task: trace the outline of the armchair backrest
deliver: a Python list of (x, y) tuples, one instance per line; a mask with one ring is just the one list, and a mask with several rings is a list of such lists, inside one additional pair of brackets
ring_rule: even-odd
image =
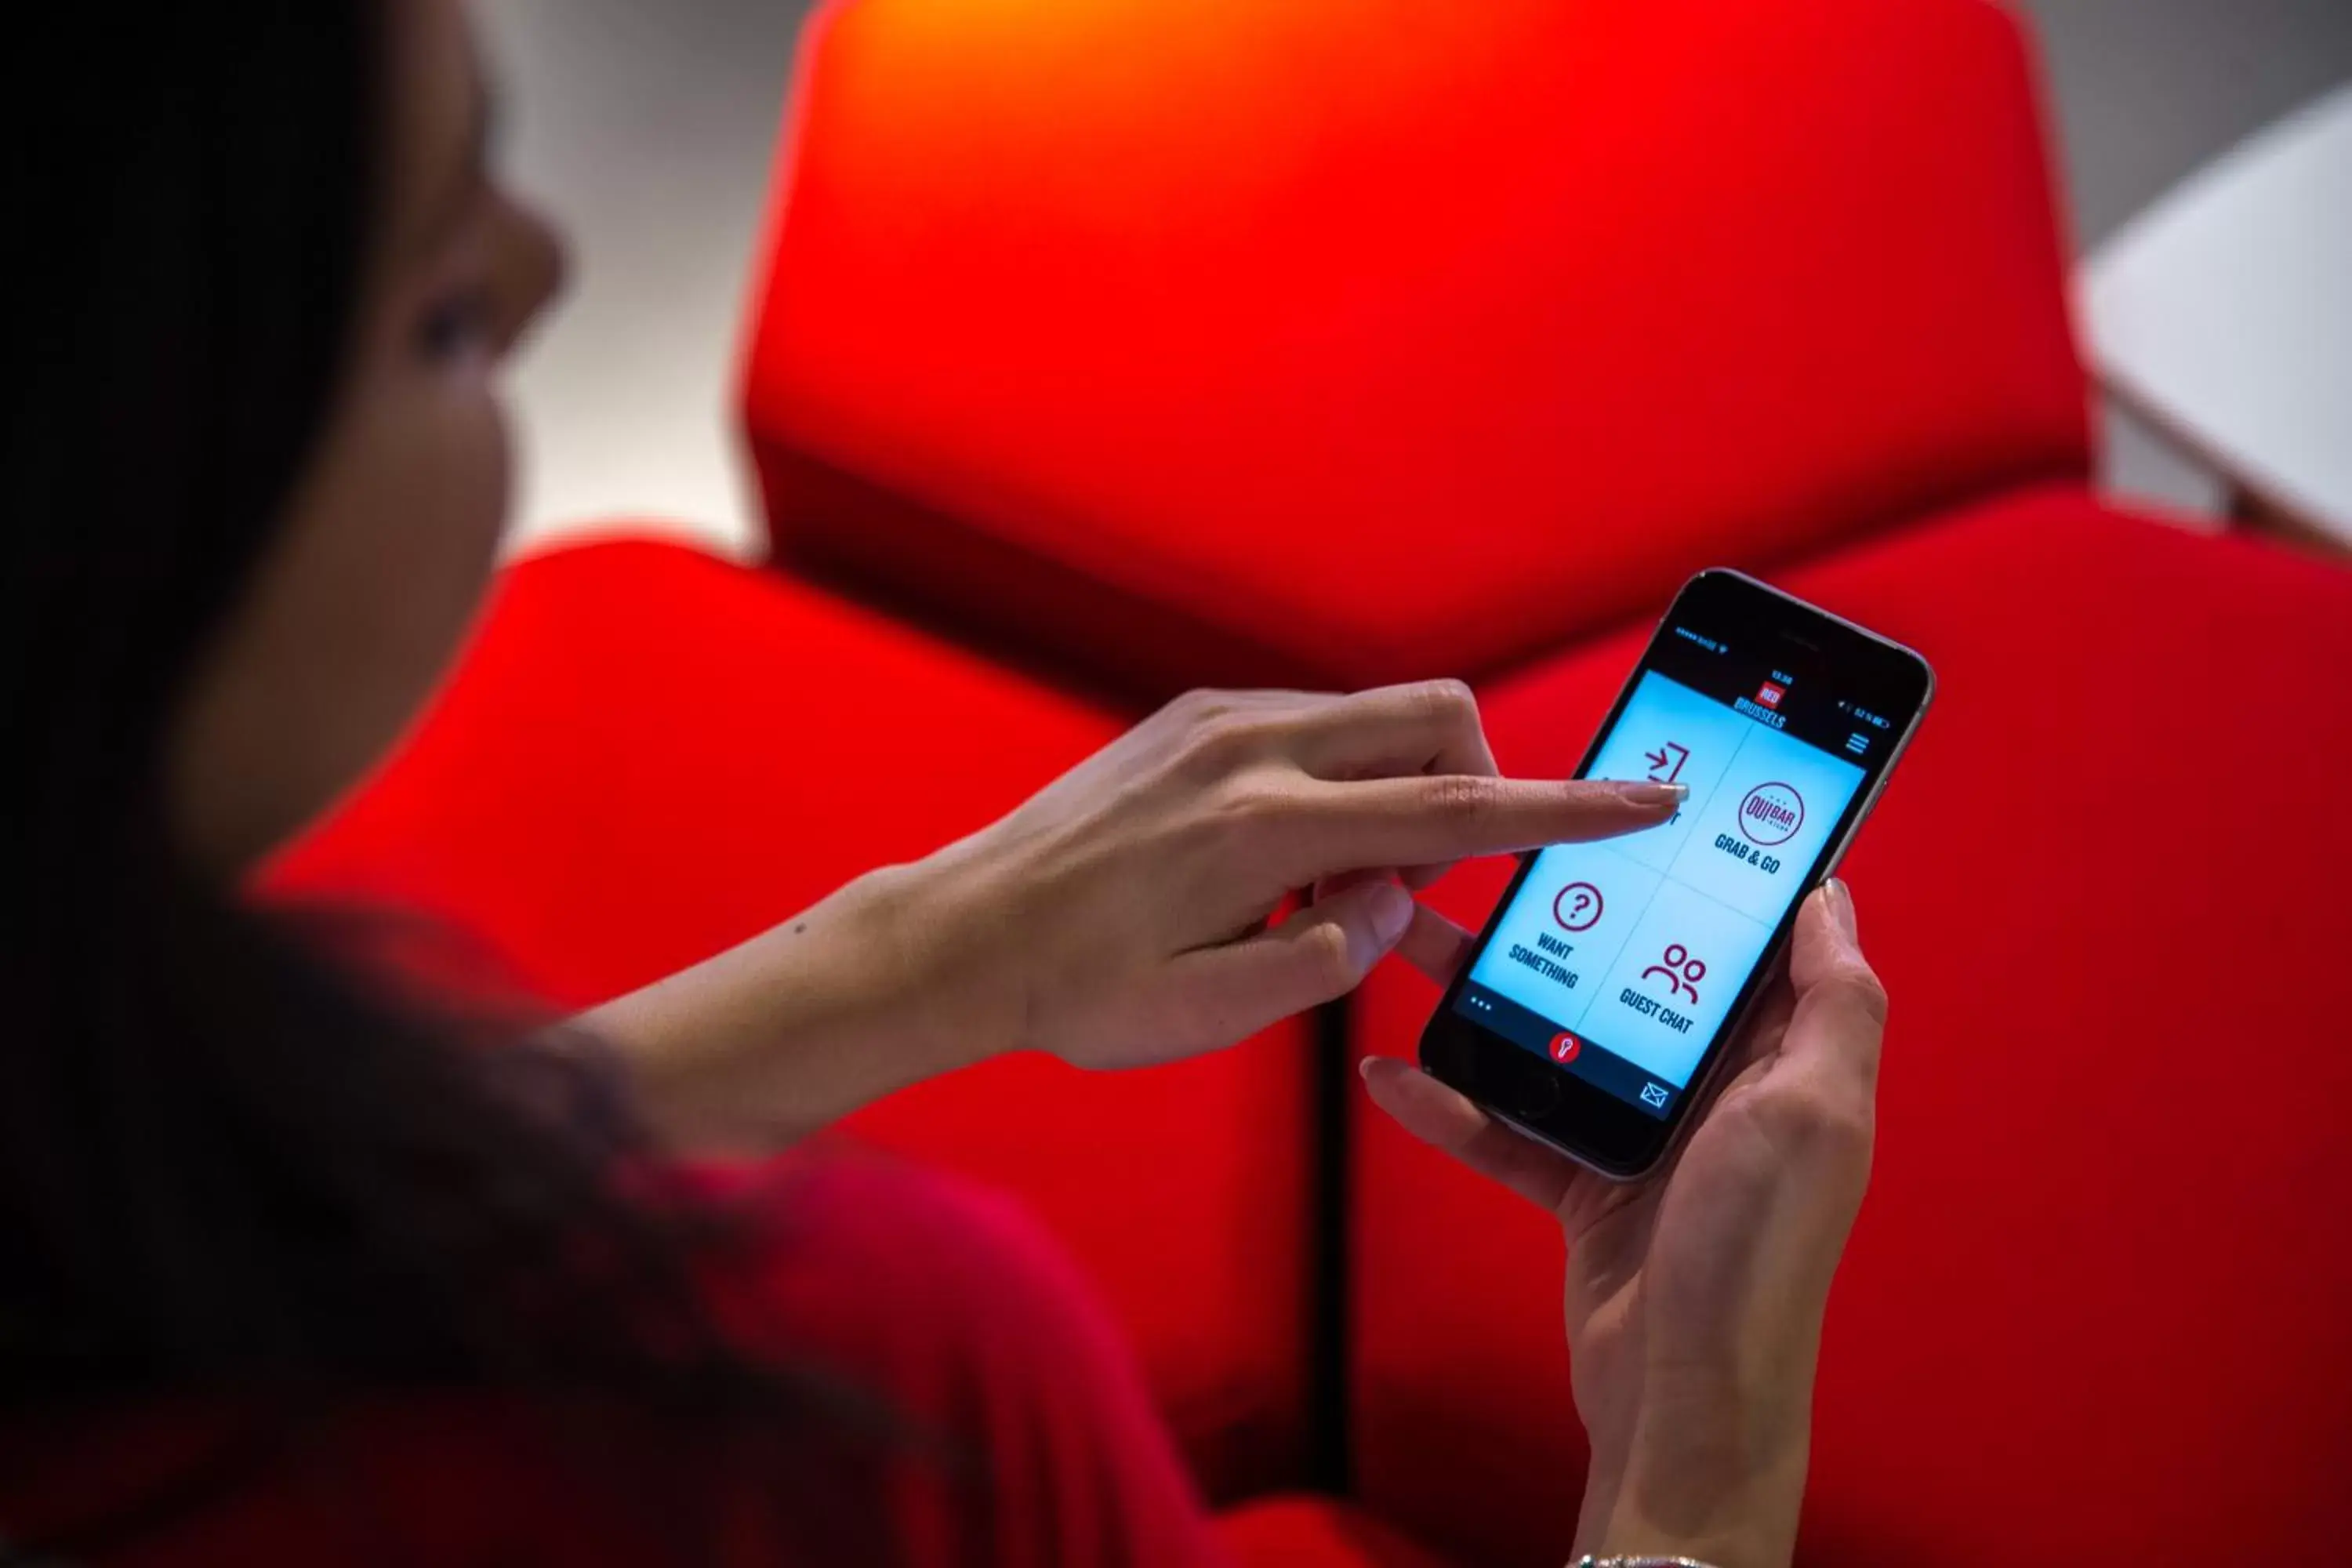
[(839, 0), (809, 31), (747, 353), (743, 412), (779, 550), (1141, 692), (1210, 680), (1364, 680), (1486, 670), (1662, 604), (1682, 575), (1715, 561), (1761, 567), (2018, 479), (2084, 472), (2089, 447), (2033, 76), (2015, 22), (1982, 0)]

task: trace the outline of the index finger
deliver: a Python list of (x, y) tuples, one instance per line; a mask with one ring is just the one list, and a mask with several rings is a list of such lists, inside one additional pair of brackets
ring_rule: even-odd
[[(1305, 773), (1328, 781), (1427, 773), (1493, 776), (1499, 773), (1470, 686), (1457, 679), (1438, 679), (1369, 689), (1319, 702), (1294, 722), (1294, 756)], [(1408, 889), (1426, 889), (1450, 869), (1451, 861), (1400, 868), (1401, 879)]]
[(1668, 822), (1687, 796), (1686, 786), (1645, 782), (1527, 780), (1454, 774), (1313, 784), (1285, 827), (1277, 852), (1288, 858), (1293, 886), (1339, 872), (1370, 867), (1417, 866), (1615, 837)]

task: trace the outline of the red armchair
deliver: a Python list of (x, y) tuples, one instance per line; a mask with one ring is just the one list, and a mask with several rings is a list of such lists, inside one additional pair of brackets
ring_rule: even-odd
[[(2338, 566), (2123, 514), (2095, 498), (2032, 79), (2014, 22), (1980, 0), (1509, 1), (1435, 8), (1371, 0), (849, 0), (812, 26), (746, 370), (744, 406), (781, 570), (738, 570), (654, 543), (585, 545), (517, 565), (445, 702), (383, 779), (281, 868), (281, 886), (413, 902), (489, 937), (554, 1001), (588, 1002), (751, 932), (867, 867), (916, 855), (1005, 809), (1168, 691), (1191, 684), (1475, 675), (1506, 768), (1565, 770), (1639, 645), (1628, 626), (1698, 564), (1738, 563), (1922, 647), (1943, 677), (1938, 710), (1850, 864), (1868, 942), (1895, 996), (1876, 1184), (1833, 1300), (1801, 1557), (1812, 1563), (2298, 1559), (2346, 1536), (2351, 1175), (2334, 1153), (2352, 1075), (2337, 995), (2352, 854), (2331, 827), (2352, 721), (2329, 677), (2352, 581)], [(857, 1130), (1024, 1194), (1102, 1281), (1213, 1494), (1228, 1500), (1315, 1482), (1464, 1563), (1559, 1562), (1582, 1469), (1559, 1331), (1556, 1236), (1356, 1107), (1345, 1052), (1409, 1052), (1433, 992), (1385, 973), (1349, 1004), (1206, 1063), (1118, 1079), (1014, 1063), (877, 1107)], [(1332, 1510), (1286, 1504), (1235, 1528), (1265, 1561), (1407, 1550)], [(1484, 912), (1501, 868), (1468, 868), (1433, 896), (1461, 919)]]
[[(622, 540), (556, 551), (509, 569), (470, 653), (426, 725), (378, 782), (275, 869), (282, 896), (331, 894), (425, 910), (482, 937), (520, 981), (558, 1005), (582, 1006), (638, 986), (758, 932), (866, 869), (918, 857), (988, 822), (1118, 733), (1120, 720), (902, 625), (779, 576), (727, 565), (675, 544)], [(1019, 1191), (1080, 1257), (1143, 1346), (1147, 1369), (1204, 1477), (1220, 1495), (1239, 1495), (1302, 1462), (1309, 1151), (1307, 1021), (1298, 1021), (1226, 1055), (1147, 1075), (1087, 1075), (1022, 1058), (898, 1096), (855, 1120), (856, 1134)]]

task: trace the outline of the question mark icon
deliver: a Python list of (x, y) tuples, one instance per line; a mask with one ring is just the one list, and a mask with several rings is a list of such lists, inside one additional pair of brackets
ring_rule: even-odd
[(1589, 883), (1580, 881), (1568, 884), (1556, 896), (1553, 908), (1556, 921), (1565, 930), (1575, 933), (1589, 930), (1600, 918), (1603, 910), (1603, 900), (1598, 889)]

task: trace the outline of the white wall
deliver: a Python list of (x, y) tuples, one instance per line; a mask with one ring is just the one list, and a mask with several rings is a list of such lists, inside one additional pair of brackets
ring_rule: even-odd
[(523, 462), (511, 546), (520, 549), (610, 520), (658, 521), (731, 553), (758, 550), (754, 493), (738, 451), (731, 405), (736, 348), (789, 66), (806, 5), (795, 0), (478, 0), (474, 15), (504, 99), (502, 162), (510, 179), (556, 216), (572, 241), (570, 295), (518, 363), (513, 384)]

